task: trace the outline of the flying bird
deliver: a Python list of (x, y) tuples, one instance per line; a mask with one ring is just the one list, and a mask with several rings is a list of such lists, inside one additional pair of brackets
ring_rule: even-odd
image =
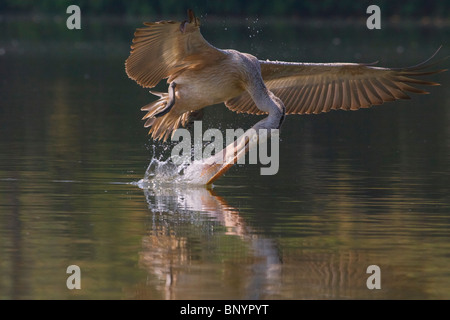
[[(446, 69), (429, 71), (429, 62), (437, 52), (428, 60), (415, 66), (404, 68), (382, 68), (373, 64), (351, 63), (310, 63), (261, 60), (250, 54), (230, 49), (226, 50), (214, 47), (204, 39), (200, 32), (200, 20), (188, 9), (188, 20), (181, 22), (171, 21), (145, 22), (143, 28), (139, 28), (135, 31), (130, 54), (125, 63), (126, 74), (144, 88), (154, 88), (162, 79), (167, 79), (168, 92), (149, 91), (160, 98), (141, 108), (146, 113), (143, 119), (153, 139), (166, 141), (178, 127), (183, 127), (202, 116), (202, 109), (208, 106), (224, 102), (229, 109), (238, 113), (259, 114), (269, 115), (255, 124), (252, 129), (279, 129), (288, 114), (316, 114), (336, 110), (356, 110), (400, 99), (410, 99), (408, 93), (427, 94), (416, 85), (435, 86), (439, 83), (422, 80), (418, 77), (439, 73)], [(206, 168), (210, 176), (206, 183), (212, 183), (230, 167), (233, 163)], [(244, 150), (248, 150), (248, 146), (244, 143)]]

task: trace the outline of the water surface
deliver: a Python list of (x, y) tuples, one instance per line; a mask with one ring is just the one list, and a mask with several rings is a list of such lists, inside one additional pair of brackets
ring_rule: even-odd
[[(67, 31), (63, 20), (43, 19), (20, 20), (2, 17), (1, 24), (0, 58), (0, 299), (418, 299), (450, 299), (450, 293), (450, 126), (449, 79), (447, 73), (433, 77), (443, 85), (430, 89), (431, 94), (355, 112), (332, 112), (318, 116), (289, 116), (282, 127), (280, 148), (280, 170), (276, 176), (261, 176), (257, 165), (240, 165), (230, 170), (212, 189), (181, 186), (140, 188), (137, 182), (143, 178), (151, 158), (166, 159), (170, 153), (170, 146), (155, 143), (146, 136), (139, 108), (154, 98), (125, 75), (124, 66), (134, 29), (140, 25), (139, 21), (105, 20), (87, 20), (80, 31)], [(449, 28), (389, 25), (378, 31), (369, 31), (362, 25), (302, 24), (272, 23), (249, 19), (238, 25), (223, 20), (204, 23), (204, 36), (217, 46), (250, 52), (264, 58), (294, 61), (379, 61), (383, 66), (409, 66), (424, 60), (449, 38)], [(233, 114), (223, 104), (206, 109), (203, 128), (248, 128), (261, 117)], [(73, 263), (81, 268), (81, 290), (68, 290), (66, 268)], [(378, 265), (381, 270), (381, 290), (369, 290), (366, 285), (368, 265)], [(449, 55), (445, 46), (442, 55)]]

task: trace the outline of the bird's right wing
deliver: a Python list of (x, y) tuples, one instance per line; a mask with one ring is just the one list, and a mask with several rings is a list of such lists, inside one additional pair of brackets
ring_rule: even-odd
[(203, 37), (200, 32), (200, 20), (194, 16), (193, 12), (189, 9), (188, 14), (189, 20), (182, 22), (170, 21), (150, 22), (144, 23), (146, 27), (137, 29), (134, 35), (133, 43), (131, 47), (132, 50), (125, 64), (128, 76), (144, 87), (154, 87), (163, 79), (173, 77), (184, 70), (201, 68), (207, 65), (214, 64), (226, 56), (223, 52), (209, 44)]
[[(420, 93), (428, 93), (414, 85), (438, 85), (438, 83), (417, 79), (417, 77), (441, 72), (446, 70), (429, 71), (427, 62), (435, 55), (420, 65), (399, 69), (376, 67), (372, 65), (353, 63), (297, 63), (270, 61), (260, 61), (262, 77), (268, 89), (283, 101), (287, 114), (303, 114), (327, 112), (331, 110), (357, 110), (390, 101), (401, 99), (409, 99), (407, 92)], [(234, 111), (255, 114), (262, 114), (248, 94), (244, 93), (226, 102), (227, 107)]]

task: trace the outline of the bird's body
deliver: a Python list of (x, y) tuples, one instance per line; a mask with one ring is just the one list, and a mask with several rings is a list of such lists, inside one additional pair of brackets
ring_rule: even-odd
[[(428, 66), (424, 63), (413, 67), (398, 69), (376, 67), (372, 65), (353, 63), (304, 63), (269, 61), (259, 60), (252, 55), (234, 50), (222, 50), (211, 45), (201, 36), (199, 20), (188, 10), (189, 20), (184, 22), (166, 21), (151, 23), (145, 23), (146, 27), (136, 30), (130, 55), (126, 62), (126, 71), (129, 77), (135, 80), (142, 86), (152, 88), (165, 78), (169, 84), (168, 93), (151, 92), (161, 98), (141, 108), (148, 113), (144, 117), (152, 138), (166, 140), (177, 128), (185, 126), (194, 119), (204, 107), (224, 102), (231, 111), (255, 114), (269, 114), (252, 128), (256, 129), (276, 129), (280, 127), (286, 114), (306, 114), (327, 112), (331, 110), (356, 110), (400, 99), (410, 99), (406, 92), (427, 93), (414, 85), (438, 85), (437, 83), (417, 79), (416, 77), (440, 72), (445, 70), (425, 71)], [(214, 170), (224, 171), (218, 166)]]
[[(201, 69), (197, 70), (187, 70), (171, 80), (176, 82), (176, 101), (172, 110), (180, 114), (186, 112), (194, 110), (198, 110), (208, 106), (224, 102), (231, 98), (239, 95), (245, 90), (244, 85), (252, 80), (249, 78), (252, 76), (251, 69), (255, 69), (258, 63), (255, 57), (232, 50), (222, 50), (225, 57), (216, 64), (212, 65), (208, 65)], [(220, 77), (217, 76), (216, 70), (221, 70)]]

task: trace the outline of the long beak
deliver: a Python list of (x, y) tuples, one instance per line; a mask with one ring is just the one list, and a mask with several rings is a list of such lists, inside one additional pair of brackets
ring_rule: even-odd
[(204, 160), (204, 167), (201, 171), (200, 176), (210, 176), (206, 184), (209, 185), (225, 174), (226, 172), (252, 149), (256, 146), (259, 140), (259, 137), (255, 130), (250, 130), (229, 145), (219, 153), (213, 156), (208, 159)]
[(210, 167), (203, 169), (201, 175), (206, 174), (210, 174), (214, 173), (212, 177), (208, 180), (207, 185), (214, 183), (217, 179), (224, 175), (233, 165), (237, 163), (240, 158), (244, 157), (247, 152), (248, 152), (250, 148), (250, 144), (249, 143), (247, 138), (245, 142), (244, 142), (243, 146), (236, 146), (235, 143), (229, 145), (225, 150), (228, 150), (228, 154), (233, 155), (227, 159), (224, 163), (213, 163)]
[[(196, 184), (210, 185), (226, 173), (234, 164), (238, 163), (250, 151), (254, 150), (260, 143), (266, 143), (269, 136), (272, 136), (267, 131), (258, 132), (253, 128), (251, 128), (233, 142), (219, 152), (206, 159), (196, 160), (187, 166), (184, 170), (184, 176), (186, 180)], [(256, 159), (251, 157), (249, 158)]]

